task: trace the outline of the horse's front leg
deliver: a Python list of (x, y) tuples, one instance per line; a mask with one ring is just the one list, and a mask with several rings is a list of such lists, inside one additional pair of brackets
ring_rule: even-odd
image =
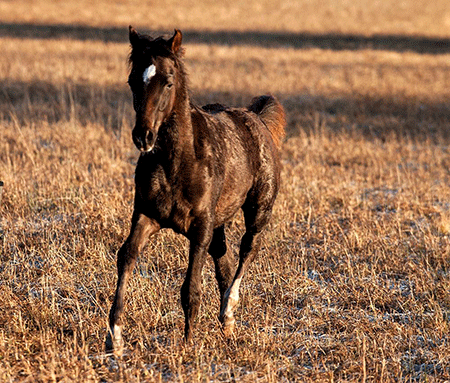
[(137, 257), (150, 236), (159, 230), (160, 226), (157, 222), (135, 211), (133, 214), (131, 230), (129, 236), (120, 249), (117, 256), (117, 264), (118, 278), (116, 292), (109, 316), (109, 322), (110, 330), (107, 336), (106, 343), (106, 347), (107, 351), (113, 351), (120, 356), (123, 350), (122, 327), (124, 303), (124, 297), (128, 280), (133, 270)]
[(190, 231), (189, 236), (190, 241), (189, 262), (186, 274), (186, 277), (181, 289), (181, 301), (185, 317), (185, 341), (191, 340), (194, 321), (198, 313), (202, 294), (202, 269), (205, 262), (206, 255), (210, 244), (213, 232), (212, 224), (204, 222), (197, 222)]

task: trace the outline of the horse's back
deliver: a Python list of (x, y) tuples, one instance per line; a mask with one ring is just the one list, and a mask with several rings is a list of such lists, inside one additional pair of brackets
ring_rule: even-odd
[[(264, 96), (255, 97), (247, 108), (231, 108), (218, 103), (203, 105), (202, 110), (208, 114), (218, 119), (226, 120), (231, 118), (235, 126), (238, 127), (237, 134), (245, 134), (245, 130), (251, 129), (253, 137), (260, 135), (264, 135), (266, 129), (270, 134), (270, 141), (280, 150), (282, 140), (285, 134), (286, 119), (284, 110), (280, 102), (273, 95), (262, 95)], [(260, 140), (256, 140), (259, 147), (262, 144)]]
[(222, 191), (217, 204), (216, 213), (220, 221), (226, 217), (231, 217), (238, 208), (252, 200), (252, 204), (262, 204), (268, 207), (272, 205), (279, 188), (280, 171), (279, 154), (279, 145), (284, 132), (284, 113), (283, 109), (277, 100), (271, 96), (262, 96), (253, 100), (253, 104), (246, 108), (233, 108), (218, 104), (209, 104), (202, 107), (199, 111), (207, 121), (209, 133), (214, 139), (216, 147), (220, 148), (218, 160), (224, 168), (224, 173)]

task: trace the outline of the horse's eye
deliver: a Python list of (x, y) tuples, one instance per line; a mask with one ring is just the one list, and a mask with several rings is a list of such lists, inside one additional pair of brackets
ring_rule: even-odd
[(174, 78), (173, 74), (171, 74), (169, 73), (166, 80), (166, 87), (170, 89), (173, 86), (174, 82)]

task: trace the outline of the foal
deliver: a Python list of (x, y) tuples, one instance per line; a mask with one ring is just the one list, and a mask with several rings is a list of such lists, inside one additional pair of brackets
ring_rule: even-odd
[[(131, 70), (128, 81), (133, 94), (133, 103), (136, 114), (136, 123), (132, 133), (134, 143), (141, 152), (136, 169), (134, 209), (130, 233), (117, 255), (118, 280), (116, 292), (109, 316), (110, 331), (106, 346), (120, 354), (123, 347), (121, 332), (123, 322), (124, 298), (127, 282), (131, 275), (136, 259), (149, 237), (162, 228), (170, 228), (188, 238), (190, 242), (189, 263), (181, 292), (181, 301), (185, 316), (185, 338), (190, 339), (195, 318), (198, 312), (201, 299), (201, 273), (208, 252), (212, 256), (221, 297), (220, 318), (226, 336), (232, 333), (235, 321), (233, 312), (237, 304), (242, 277), (257, 253), (262, 229), (268, 223), (279, 186), (280, 175), (279, 152), (281, 140), (284, 134), (285, 119), (283, 108), (273, 96), (260, 96), (246, 109), (228, 108), (218, 104), (197, 107), (190, 102), (187, 86), (187, 78), (182, 60), (182, 34), (178, 29), (170, 39), (153, 38), (138, 33), (130, 26), (129, 37), (132, 48), (130, 58)], [(238, 269), (234, 272), (234, 256), (227, 248), (224, 227), (240, 208), (244, 211), (246, 231), (240, 246)]]

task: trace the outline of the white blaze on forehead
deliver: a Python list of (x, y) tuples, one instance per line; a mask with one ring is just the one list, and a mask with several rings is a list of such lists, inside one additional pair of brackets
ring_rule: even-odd
[(151, 64), (148, 68), (146, 68), (143, 74), (143, 79), (144, 83), (148, 83), (151, 79), (156, 73), (156, 69), (155, 65)]

